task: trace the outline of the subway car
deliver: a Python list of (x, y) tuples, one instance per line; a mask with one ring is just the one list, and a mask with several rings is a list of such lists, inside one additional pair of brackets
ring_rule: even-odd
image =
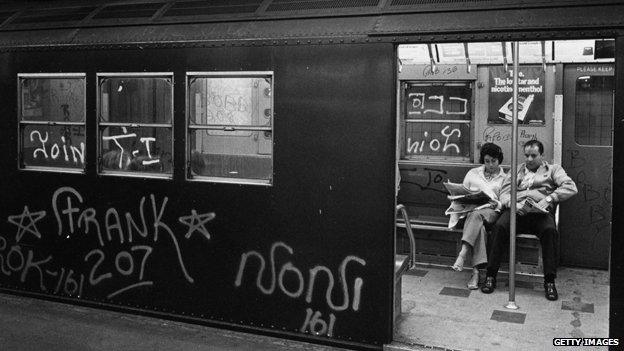
[[(601, 271), (609, 278), (607, 336), (620, 337), (624, 326), (621, 221), (624, 192), (618, 181), (624, 171), (617, 155), (624, 155), (624, 68), (624, 4), (620, 1), (555, 1), (261, 0), (215, 1), (182, 0), (17, 1), (0, 3), (0, 110), (4, 118), (0, 141), (2, 175), (0, 213), (5, 219), (0, 226), (0, 288), (3, 292), (349, 348), (377, 350), (392, 344), (401, 309), (401, 275), (414, 267), (447, 267), (457, 253), (459, 234), (446, 228), (448, 200), (443, 182), (460, 182), (467, 170), (479, 164), (479, 150), (486, 141), (500, 144), (510, 167), (514, 44), (518, 42), (518, 145), (535, 138), (545, 143), (545, 159), (562, 165), (576, 183), (580, 194), (558, 208), (560, 266)], [(525, 274), (539, 275), (539, 253), (529, 237), (517, 252)]]

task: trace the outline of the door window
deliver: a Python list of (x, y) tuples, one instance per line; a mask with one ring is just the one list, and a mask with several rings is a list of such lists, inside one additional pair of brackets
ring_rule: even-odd
[(578, 78), (576, 82), (575, 117), (575, 140), (579, 145), (612, 146), (613, 111), (614, 91), (614, 76), (583, 76)]

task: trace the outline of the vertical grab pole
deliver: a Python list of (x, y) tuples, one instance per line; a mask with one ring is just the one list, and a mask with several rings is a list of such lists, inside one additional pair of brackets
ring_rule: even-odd
[(503, 59), (503, 63), (505, 72), (508, 72), (507, 52), (506, 46), (506, 42), (503, 41), (502, 43), (501, 41)]
[(434, 57), (432, 44), (427, 44), (430, 61), (431, 68), (430, 70), (432, 74), (435, 74), (436, 69), (436, 65), (435, 63), (436, 61)]
[(542, 62), (542, 67), (544, 72), (546, 72), (546, 62), (545, 45), (545, 41), (542, 40), (541, 42), (541, 46)]
[(469, 74), (471, 73), (471, 69), (470, 64), (471, 66), (471, 61), (469, 55), (468, 47), (468, 43), (465, 42), (464, 45), (465, 59), (466, 57), (467, 73)]
[(512, 127), (512, 141), (511, 179), (510, 219), (509, 262), (509, 302), (505, 307), (509, 309), (519, 309), (515, 302), (515, 273), (516, 239), (517, 183), (517, 157), (518, 146), (517, 142), (518, 138), (518, 79), (519, 57), (519, 42), (515, 41), (512, 45), (513, 51), (513, 94)]

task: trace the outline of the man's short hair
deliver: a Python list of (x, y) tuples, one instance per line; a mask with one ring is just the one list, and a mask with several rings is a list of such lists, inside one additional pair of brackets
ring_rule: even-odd
[(537, 146), (539, 151), (540, 155), (542, 155), (544, 151), (544, 148), (543, 143), (536, 139), (533, 139), (528, 141), (523, 145), (523, 150), (527, 148), (528, 147)]

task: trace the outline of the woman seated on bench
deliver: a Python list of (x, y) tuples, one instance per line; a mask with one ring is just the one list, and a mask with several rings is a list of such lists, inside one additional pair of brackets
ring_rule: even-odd
[(501, 148), (497, 145), (493, 143), (486, 143), (481, 147), (480, 154), (480, 160), (481, 166), (469, 170), (463, 181), (463, 185), (467, 188), (475, 191), (480, 190), (487, 194), (494, 200), (489, 207), (469, 212), (466, 217), (463, 228), (462, 243), (462, 247), (452, 268), (457, 271), (461, 271), (470, 251), (472, 255), (473, 274), (467, 284), (468, 289), (477, 289), (479, 280), (479, 267), (487, 263), (486, 244), (486, 225), (490, 225), (495, 222), (500, 214), (501, 204), (498, 200), (505, 174), (500, 165), (503, 160), (503, 154)]

